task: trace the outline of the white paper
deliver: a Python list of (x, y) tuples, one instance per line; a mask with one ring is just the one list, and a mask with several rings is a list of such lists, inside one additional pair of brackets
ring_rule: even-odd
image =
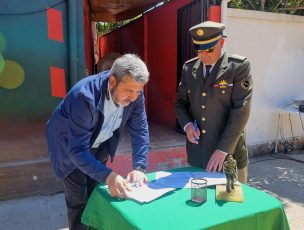
[(161, 186), (157, 184), (152, 182), (147, 182), (149, 183), (144, 184), (141, 186), (137, 187), (135, 183), (133, 184), (129, 184), (130, 188), (131, 186), (132, 191), (127, 191), (127, 194), (129, 198), (136, 200), (140, 202), (149, 202), (158, 198), (164, 194), (173, 190), (175, 189), (173, 188), (164, 188)]
[(227, 181), (225, 175), (222, 173), (217, 172), (213, 173), (203, 172), (192, 172), (193, 178), (202, 178), (207, 180), (207, 186), (210, 186), (220, 184), (226, 184)]
[[(207, 180), (207, 186), (210, 186), (220, 184), (226, 184), (226, 178), (224, 174), (218, 172), (214, 173), (202, 172), (170, 172), (160, 171), (155, 173), (157, 179), (142, 185), (144, 186), (137, 187), (135, 183), (130, 183), (129, 185), (133, 191), (128, 191), (127, 194), (129, 198), (136, 200), (139, 202), (150, 202), (158, 198), (166, 193), (176, 189), (177, 188), (191, 188), (191, 179), (196, 178), (202, 178)], [(239, 184), (239, 182), (236, 183)]]

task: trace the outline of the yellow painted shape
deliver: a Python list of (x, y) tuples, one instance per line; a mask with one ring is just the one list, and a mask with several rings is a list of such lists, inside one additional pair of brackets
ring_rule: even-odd
[(5, 60), (5, 65), (3, 70), (0, 74), (0, 86), (7, 89), (14, 89), (18, 87), (23, 83), (25, 76), (24, 70), (23, 69), (17, 62), (9, 60)]
[(244, 200), (243, 192), (242, 189), (241, 185), (234, 185), (235, 187), (234, 192), (228, 193), (226, 191), (226, 185), (216, 185), (216, 200), (222, 200), (227, 201), (238, 202), (242, 203)]

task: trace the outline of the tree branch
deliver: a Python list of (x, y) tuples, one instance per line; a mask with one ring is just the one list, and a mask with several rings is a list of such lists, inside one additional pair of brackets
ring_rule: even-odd
[(246, 0), (251, 6), (253, 9), (253, 10), (257, 10), (256, 9), (254, 5), (250, 0)]

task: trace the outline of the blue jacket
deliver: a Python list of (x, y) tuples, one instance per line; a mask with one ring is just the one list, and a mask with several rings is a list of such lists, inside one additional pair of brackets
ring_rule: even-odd
[[(71, 173), (77, 167), (86, 174), (100, 182), (104, 182), (109, 174), (112, 170), (108, 168), (95, 158), (94, 154), (90, 150), (101, 129), (104, 120), (103, 111), (103, 106), (108, 84), (109, 72), (105, 71), (97, 75), (87, 77), (78, 82), (69, 92), (56, 108), (47, 124), (47, 136), (48, 150), (52, 165), (56, 174), (59, 179), (63, 179)], [(147, 164), (147, 155), (149, 143), (149, 136), (147, 120), (144, 104), (144, 96), (142, 92), (137, 99), (124, 108), (122, 120), (120, 128), (113, 132), (113, 136), (99, 146), (113, 161), (120, 136), (124, 126), (127, 125), (131, 136), (133, 153), (132, 158), (133, 168), (141, 167), (145, 169)]]

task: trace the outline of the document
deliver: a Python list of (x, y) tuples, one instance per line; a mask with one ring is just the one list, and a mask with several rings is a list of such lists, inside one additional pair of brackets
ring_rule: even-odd
[(217, 172), (213, 173), (203, 172), (192, 172), (193, 179), (194, 178), (202, 178), (207, 180), (207, 186), (210, 186), (220, 184), (226, 184), (227, 181), (225, 175), (222, 173)]
[(191, 179), (196, 178), (202, 178), (207, 180), (207, 186), (210, 186), (220, 184), (226, 184), (226, 178), (224, 174), (218, 172), (214, 173), (202, 172), (172, 172), (158, 171), (160, 172), (156, 172), (156, 179), (154, 182), (165, 187), (178, 188), (191, 188)]
[(128, 197), (142, 203), (145, 202), (150, 202), (160, 197), (165, 194), (178, 188), (191, 188), (191, 179), (196, 178), (202, 178), (207, 180), (207, 186), (210, 186), (220, 184), (226, 184), (226, 178), (224, 174), (218, 172), (214, 173), (202, 172), (175, 172), (158, 171), (156, 174), (156, 179), (147, 183), (143, 184), (144, 185), (139, 187), (134, 183), (130, 183), (129, 186), (131, 187), (132, 191), (127, 192)]
[(158, 184), (164, 187), (171, 188), (190, 188), (191, 186), (190, 181), (191, 183), (192, 176), (191, 172), (172, 172), (158, 171), (160, 172), (156, 172), (156, 180), (154, 181), (153, 182)]
[(148, 182), (139, 187), (136, 186), (136, 183), (130, 183), (129, 185), (132, 190), (133, 191), (128, 191), (127, 194), (129, 198), (136, 200), (140, 202), (149, 202), (158, 198), (165, 194), (166, 193), (176, 189), (172, 188), (165, 188), (157, 184), (152, 182)]

